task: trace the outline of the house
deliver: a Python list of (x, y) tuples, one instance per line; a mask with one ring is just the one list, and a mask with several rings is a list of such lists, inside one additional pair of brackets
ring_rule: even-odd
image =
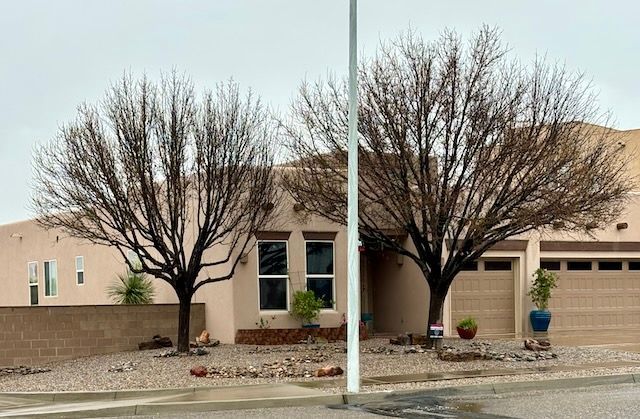
[[(582, 333), (595, 330), (617, 331), (640, 327), (640, 192), (630, 194), (625, 212), (612, 225), (571, 236), (552, 230), (518, 237), (498, 243), (474, 264), (465, 267), (453, 283), (444, 307), (445, 334), (455, 334), (455, 323), (464, 316), (473, 315), (479, 320), (480, 334), (496, 336), (525, 336), (530, 334), (528, 315), (532, 305), (526, 294), (534, 271), (541, 267), (557, 272), (561, 280), (551, 299), (552, 332), (558, 334)], [(278, 228), (258, 233), (256, 246), (242, 259), (232, 280), (206, 285), (195, 294), (194, 301), (205, 303), (207, 329), (223, 342), (233, 342), (237, 330), (263, 327), (294, 328), (300, 324), (288, 314), (293, 291), (306, 288), (315, 290), (330, 300), (320, 317), (321, 326), (333, 327), (341, 323), (347, 310), (346, 291), (346, 228), (300, 211), (293, 201), (279, 203), (282, 210)], [(122, 256), (113, 249), (80, 241), (55, 230), (44, 231), (32, 220), (0, 226), (0, 281), (4, 285), (0, 298), (0, 306), (57, 305), (98, 305), (111, 303), (104, 289), (126, 269)], [(428, 287), (419, 269), (409, 259), (369, 245), (361, 254), (361, 312), (373, 314), (372, 328), (377, 333), (425, 332), (428, 306)], [(610, 133), (623, 153), (636, 154), (640, 143), (640, 130), (614, 131)], [(177, 299), (172, 289), (162, 281), (156, 280), (156, 303), (176, 303)], [(629, 170), (640, 176), (640, 159), (636, 158)]]

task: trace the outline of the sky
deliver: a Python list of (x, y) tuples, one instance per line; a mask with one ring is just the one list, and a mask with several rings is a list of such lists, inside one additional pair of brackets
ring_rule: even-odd
[[(250, 88), (276, 109), (285, 112), (302, 79), (315, 80), (330, 74), (346, 76), (348, 61), (348, 0), (217, 0), (213, 1), (81, 0), (0, 0), (0, 224), (34, 217), (28, 206), (32, 191), (32, 155), (35, 145), (53, 139), (61, 124), (74, 119), (79, 103), (99, 101), (108, 86), (125, 72), (157, 79), (161, 73), (175, 69), (190, 75), (198, 89), (212, 88), (218, 82), (233, 78), (244, 89)], [(381, 40), (391, 39), (410, 28), (426, 39), (435, 39), (445, 28), (454, 29), (466, 38), (483, 24), (499, 27), (513, 55), (527, 63), (539, 55), (564, 63), (569, 70), (584, 72), (599, 93), (599, 107), (611, 112), (615, 128), (623, 129), (640, 128), (640, 25), (640, 3), (634, 1), (476, 0), (459, 1), (360, 0), (358, 6), (358, 48), (361, 56), (373, 55)]]

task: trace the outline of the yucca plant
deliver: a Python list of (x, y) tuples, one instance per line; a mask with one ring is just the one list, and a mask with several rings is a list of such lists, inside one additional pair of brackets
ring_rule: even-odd
[(152, 304), (155, 293), (152, 282), (144, 273), (136, 273), (129, 271), (127, 273), (118, 275), (118, 280), (108, 287), (107, 291), (113, 302), (117, 304)]

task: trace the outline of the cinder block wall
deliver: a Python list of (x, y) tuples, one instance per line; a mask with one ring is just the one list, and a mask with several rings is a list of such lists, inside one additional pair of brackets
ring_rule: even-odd
[[(52, 361), (68, 359), (91, 355), (131, 350), (136, 350), (139, 342), (151, 340), (154, 335), (168, 336), (177, 344), (178, 304), (154, 304), (147, 305), (52, 306), (46, 307), (0, 307), (0, 366), (39, 365)], [(192, 304), (190, 328), (190, 336), (192, 340), (205, 328), (205, 304)]]

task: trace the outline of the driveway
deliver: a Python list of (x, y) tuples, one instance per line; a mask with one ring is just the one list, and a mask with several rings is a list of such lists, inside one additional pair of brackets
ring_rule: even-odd
[(585, 346), (598, 347), (629, 352), (633, 352), (640, 353), (640, 330), (630, 330), (614, 332), (610, 332), (605, 330), (601, 331), (589, 331), (579, 334), (551, 335), (550, 340), (554, 345), (569, 346)]

